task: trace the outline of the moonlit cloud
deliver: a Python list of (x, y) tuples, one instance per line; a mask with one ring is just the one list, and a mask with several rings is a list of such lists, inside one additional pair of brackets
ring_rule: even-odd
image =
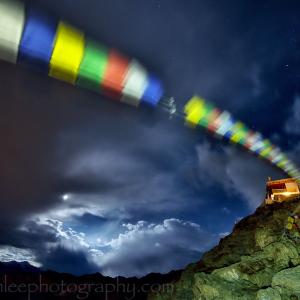
[(185, 267), (189, 262), (188, 257), (192, 257), (196, 260), (201, 257), (201, 253), (213, 245), (216, 241), (217, 237), (210, 234), (202, 229), (200, 225), (191, 222), (187, 222), (177, 219), (168, 219), (159, 224), (152, 224), (144, 221), (140, 221), (135, 224), (123, 224), (126, 230), (116, 238), (101, 244), (112, 249), (103, 257), (101, 264), (103, 273), (113, 276), (119, 273), (119, 265), (122, 264), (122, 276), (130, 276), (137, 275), (141, 276), (151, 272), (168, 272), (172, 269), (179, 269)]
[(12, 261), (21, 262), (27, 261), (28, 262), (32, 265), (36, 267), (41, 267), (41, 264), (36, 261), (36, 258), (32, 251), (24, 249), (17, 248), (9, 246), (2, 246), (4, 247), (0, 247), (0, 261), (3, 262), (8, 262)]
[[(180, 269), (190, 263), (190, 258), (199, 259), (203, 251), (216, 243), (216, 241), (225, 234), (215, 235), (207, 232), (198, 224), (177, 219), (167, 219), (160, 223), (149, 223), (145, 221), (140, 221), (135, 224), (127, 223), (122, 224), (118, 234), (112, 238), (101, 236), (101, 232), (98, 233), (98, 238), (91, 241), (88, 235), (77, 231), (57, 220), (45, 219), (38, 219), (23, 226), (22, 231), (32, 232), (32, 238), (40, 239), (33, 231), (36, 226), (43, 226), (44, 233), (51, 231), (55, 236), (55, 240), (39, 240), (39, 248), (31, 248), (29, 243), (23, 242), (25, 248), (5, 247), (0, 248), (0, 258), (4, 261), (11, 261), (14, 257), (16, 261), (28, 261), (47, 270), (54, 268), (62, 272), (70, 272), (80, 275), (89, 272), (101, 272), (105, 275), (114, 276), (142, 276), (152, 272), (168, 272), (174, 269)], [(80, 264), (82, 267), (76, 271), (75, 263)], [(65, 259), (60, 255), (66, 255)], [(119, 269), (122, 264), (122, 271)]]

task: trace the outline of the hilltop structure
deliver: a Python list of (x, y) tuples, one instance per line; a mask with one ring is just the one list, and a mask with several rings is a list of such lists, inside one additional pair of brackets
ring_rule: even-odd
[(295, 179), (291, 178), (284, 179), (278, 180), (271, 180), (270, 177), (266, 184), (266, 194), (265, 203), (266, 205), (271, 204), (275, 202), (279, 202), (280, 204), (282, 202), (291, 200), (300, 196), (300, 190), (299, 185)]

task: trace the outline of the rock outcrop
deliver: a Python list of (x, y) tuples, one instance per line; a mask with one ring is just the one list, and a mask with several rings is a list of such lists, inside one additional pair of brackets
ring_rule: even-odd
[(220, 241), (219, 245), (207, 252), (199, 263), (188, 266), (181, 276), (180, 280), (175, 283), (173, 290), (150, 295), (148, 300), (255, 300), (281, 300), (300, 299), (300, 239), (287, 233), (285, 229), (287, 222), (288, 216), (296, 210), (300, 203), (300, 198), (293, 201), (259, 207), (254, 214), (247, 217), (236, 224), (231, 234)]

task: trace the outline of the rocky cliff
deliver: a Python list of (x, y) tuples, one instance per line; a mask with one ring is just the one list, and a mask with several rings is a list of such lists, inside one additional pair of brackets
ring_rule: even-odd
[(297, 236), (297, 229), (289, 232), (286, 228), (288, 216), (297, 210), (300, 203), (300, 198), (289, 202), (260, 207), (251, 215), (236, 224), (231, 234), (220, 241), (219, 245), (205, 254), (199, 263), (188, 266), (181, 276), (179, 281), (175, 282), (172, 290), (149, 296), (148, 300), (239, 300), (275, 300), (300, 299), (300, 240)]

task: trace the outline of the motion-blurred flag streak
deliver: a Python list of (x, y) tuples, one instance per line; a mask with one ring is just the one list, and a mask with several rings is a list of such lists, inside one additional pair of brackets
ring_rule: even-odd
[(209, 111), (218, 109), (213, 107), (212, 104), (197, 96), (195, 96), (185, 105), (186, 123), (194, 128), (198, 126), (210, 130), (211, 126), (214, 126), (216, 132), (231, 143), (239, 145), (262, 158), (268, 161), (279, 168), (290, 176), (296, 178), (300, 184), (300, 173), (296, 166), (295, 166), (279, 148), (272, 144), (270, 140), (264, 138), (260, 133), (256, 133), (247, 128), (242, 122), (233, 120), (231, 116), (228, 112), (222, 112), (217, 122), (212, 121), (214, 125), (202, 122), (204, 116), (203, 111)]
[(161, 82), (153, 74), (149, 74), (135, 59), (129, 59), (113, 49), (108, 49), (86, 37), (84, 33), (65, 22), (52, 17), (32, 7), (25, 8), (24, 4), (15, 0), (0, 0), (0, 58), (6, 61), (27, 66), (45, 73), (54, 78), (99, 92), (112, 98), (136, 106), (143, 103), (153, 106), (157, 106), (163, 96), (163, 90)]
[(215, 136), (223, 138), (235, 145), (239, 145), (243, 148), (270, 162), (300, 182), (300, 173), (296, 166), (273, 144), (259, 133), (248, 129), (244, 123), (235, 120), (229, 112), (220, 110), (212, 104), (197, 96), (193, 97), (185, 106), (184, 112), (177, 112), (175, 99), (164, 97), (164, 92), (161, 81), (148, 71), (135, 59), (130, 59), (113, 49), (109, 49), (97, 42), (87, 37), (84, 33), (65, 22), (52, 17), (32, 7), (27, 7), (17, 0), (0, 0), (0, 58), (9, 62), (26, 66), (39, 71), (59, 80), (95, 91), (99, 92), (113, 99), (135, 106), (146, 104), (154, 107), (158, 106), (163, 108), (169, 112), (171, 116), (183, 117), (191, 127), (200, 127), (205, 129)]

